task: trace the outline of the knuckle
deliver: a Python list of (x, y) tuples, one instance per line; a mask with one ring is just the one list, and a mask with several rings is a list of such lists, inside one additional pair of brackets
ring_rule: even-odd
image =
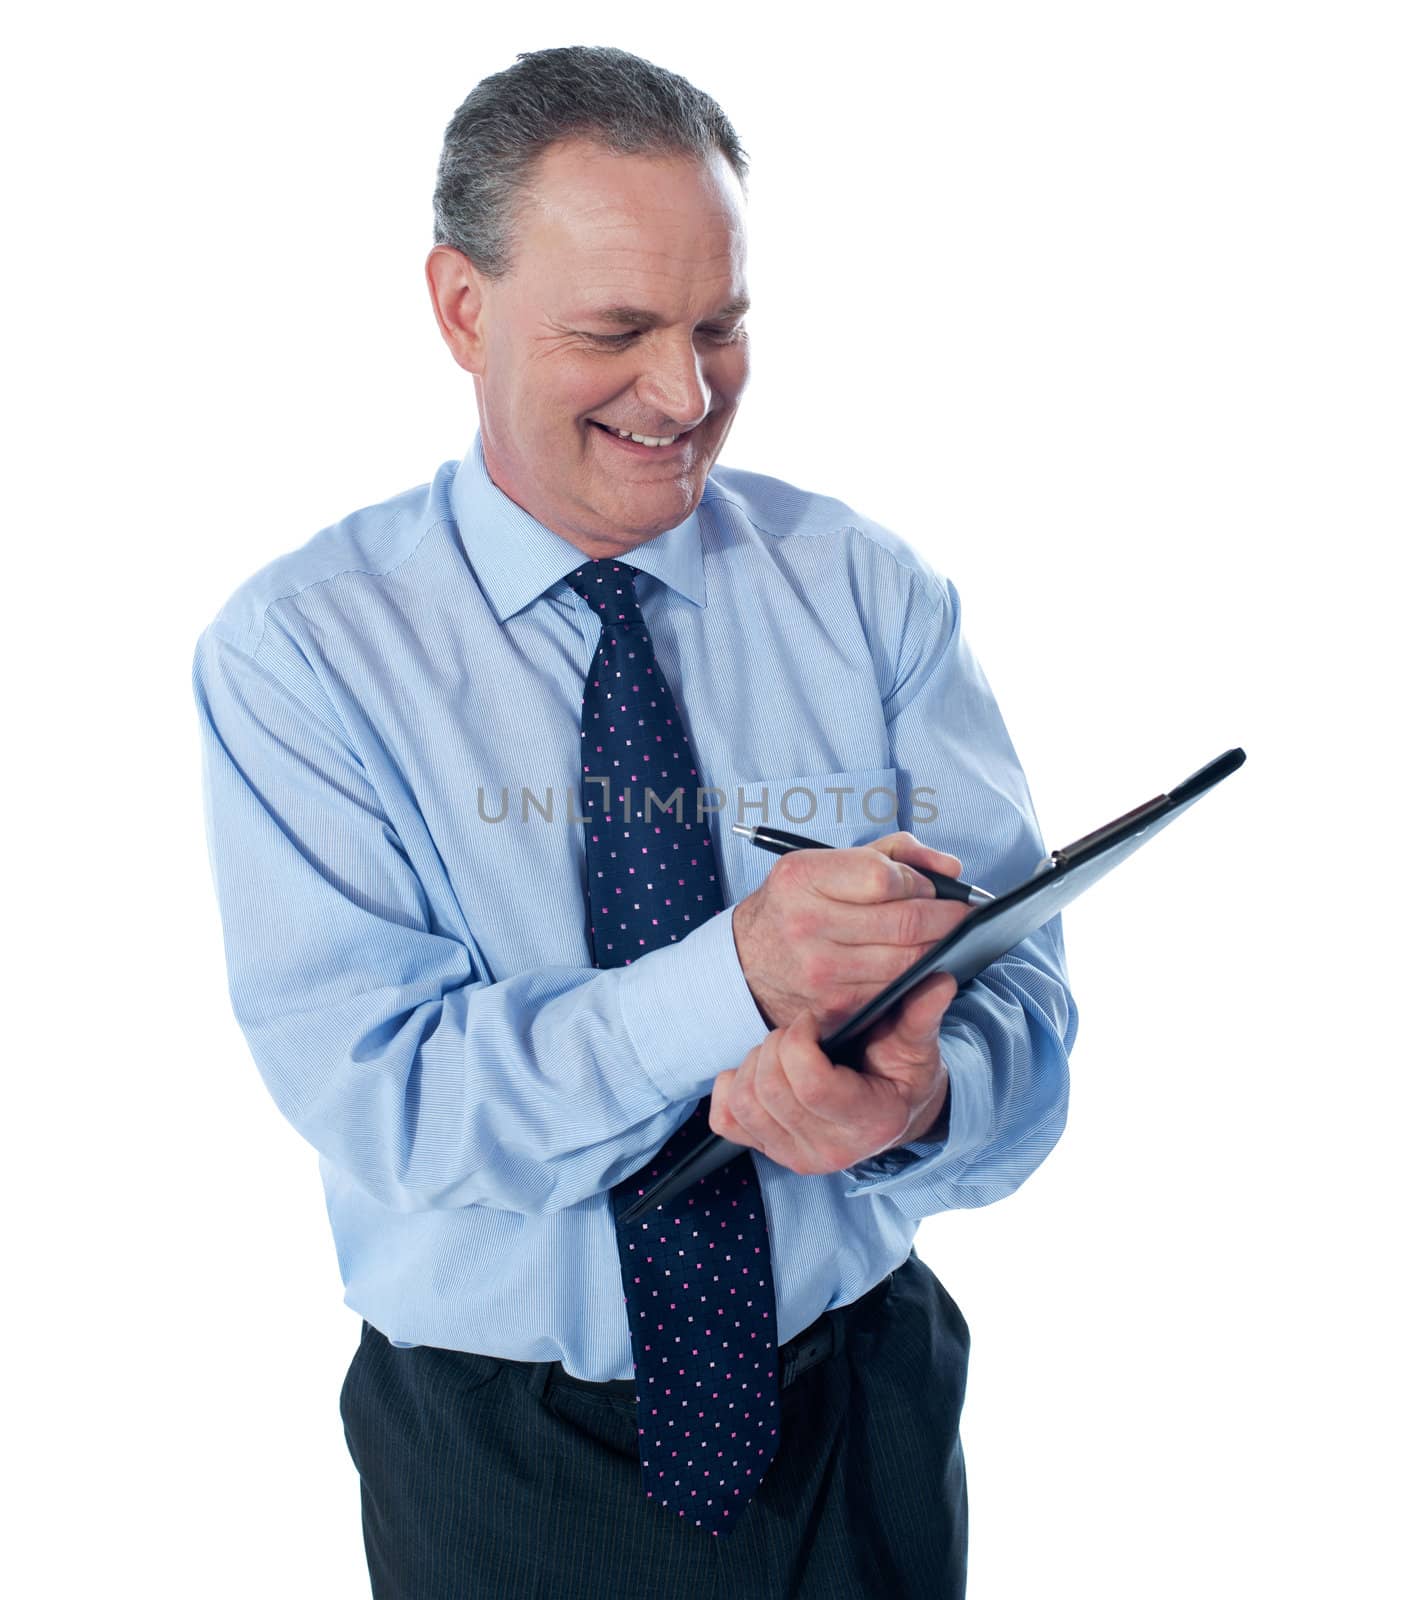
[(816, 1103), (816, 1094), (815, 1087), (804, 1079), (800, 1082), (792, 1081), (789, 1087), (789, 1093), (803, 1111), (810, 1112), (814, 1110)]
[(865, 863), (866, 878), (863, 886), (869, 898), (879, 900), (887, 898), (892, 881), (893, 869), (889, 858), (881, 853), (869, 851)]
[(830, 984), (832, 973), (832, 964), (824, 949), (813, 945), (803, 953), (799, 960), (799, 972), (803, 985), (809, 990), (814, 991), (826, 988)]
[(915, 899), (899, 902), (896, 914), (896, 942), (906, 946), (911, 946), (925, 941), (928, 935), (924, 926), (923, 901)]
[(803, 881), (805, 864), (800, 861), (796, 853), (789, 853), (778, 857), (771, 869), (767, 882), (776, 889), (785, 890), (794, 888)]
[(822, 1086), (810, 1072), (801, 1072), (792, 1081), (792, 1091), (797, 1097), (797, 1104), (807, 1110), (815, 1110), (822, 1098)]

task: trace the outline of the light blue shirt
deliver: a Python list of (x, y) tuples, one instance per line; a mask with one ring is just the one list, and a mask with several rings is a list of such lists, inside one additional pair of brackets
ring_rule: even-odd
[[(444, 462), (429, 483), (346, 517), (243, 581), (200, 635), (193, 659), (209, 848), (235, 1016), (276, 1106), (317, 1151), (347, 1304), (392, 1340), (563, 1365), (588, 1381), (629, 1378), (631, 1357), (609, 1188), (642, 1165), (768, 1031), (739, 967), (731, 908), (757, 888), (778, 860), (730, 831), (732, 822), (770, 822), (842, 847), (904, 829), (961, 859), (965, 878), (998, 893), (1025, 879), (1045, 853), (1027, 786), (990, 690), (961, 632), (957, 591), (894, 534), (839, 502), (755, 473), (717, 466), (693, 515), (630, 553), (645, 622), (718, 809), (711, 822), (726, 908), (677, 940), (612, 970), (590, 965), (579, 759), (581, 692), (601, 623), (563, 579), (585, 556), (509, 500), (488, 478), (478, 435), (462, 462)], [(1038, 1166), (1063, 1131), (1076, 1020), (1058, 918), (962, 988), (941, 1024), (951, 1108), (939, 1136), (828, 1175), (800, 1175), (756, 1155), (769, 1226), (781, 1343), (904, 1262), (922, 1217), (1007, 1196)]]

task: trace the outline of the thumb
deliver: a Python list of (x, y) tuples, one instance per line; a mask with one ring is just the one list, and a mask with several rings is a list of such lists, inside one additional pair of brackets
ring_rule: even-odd
[(956, 993), (957, 983), (950, 973), (933, 973), (914, 987), (905, 998), (898, 1012), (895, 1032), (898, 1039), (905, 1044), (919, 1045), (932, 1038), (939, 1027), (943, 1016)]
[(818, 1043), (820, 1035), (818, 1018), (809, 1010), (802, 1010), (786, 1026), (786, 1031), (789, 1036), (803, 1039), (811, 1043)]

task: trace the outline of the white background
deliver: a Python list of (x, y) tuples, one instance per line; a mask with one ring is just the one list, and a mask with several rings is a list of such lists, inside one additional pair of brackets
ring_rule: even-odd
[(975, 1338), (964, 1433), (972, 1487), (971, 1597), (1401, 1594), (1403, 1021), (1400, 648), (1405, 412), (1404, 48), (1395, 7), (1358, 4), (950, 4), (836, 16), (804, 9), (342, 4), (64, 7), (11, 24), (6, 81), (6, 614), (12, 935), (6, 1150), (8, 1591), (17, 1595), (366, 1596), (357, 1486), (336, 1407), (360, 1321), (345, 1307), (313, 1152), (279, 1117), (231, 1016), (203, 829), (190, 659), (196, 635), (239, 580), (349, 511), (425, 481), (472, 438), (473, 388), (439, 341), (422, 275), (440, 136), (469, 88), (526, 49), (614, 43), (683, 73), (721, 100), (750, 155), (753, 382), (723, 459), (841, 497), (899, 532), (960, 587), (967, 625), (1024, 762), (1048, 844), (1063, 842), (1241, 744), (1248, 764), (1064, 919), (1080, 1020), (1068, 1132), (1023, 1190), (992, 1208), (926, 1219), (917, 1244), (964, 1309)]

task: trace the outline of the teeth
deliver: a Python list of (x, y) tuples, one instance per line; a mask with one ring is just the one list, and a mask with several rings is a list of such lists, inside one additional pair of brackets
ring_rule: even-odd
[(624, 439), (628, 438), (635, 442), (652, 447), (657, 447), (671, 443), (678, 438), (678, 434), (660, 438), (638, 435), (615, 429), (617, 436)]

